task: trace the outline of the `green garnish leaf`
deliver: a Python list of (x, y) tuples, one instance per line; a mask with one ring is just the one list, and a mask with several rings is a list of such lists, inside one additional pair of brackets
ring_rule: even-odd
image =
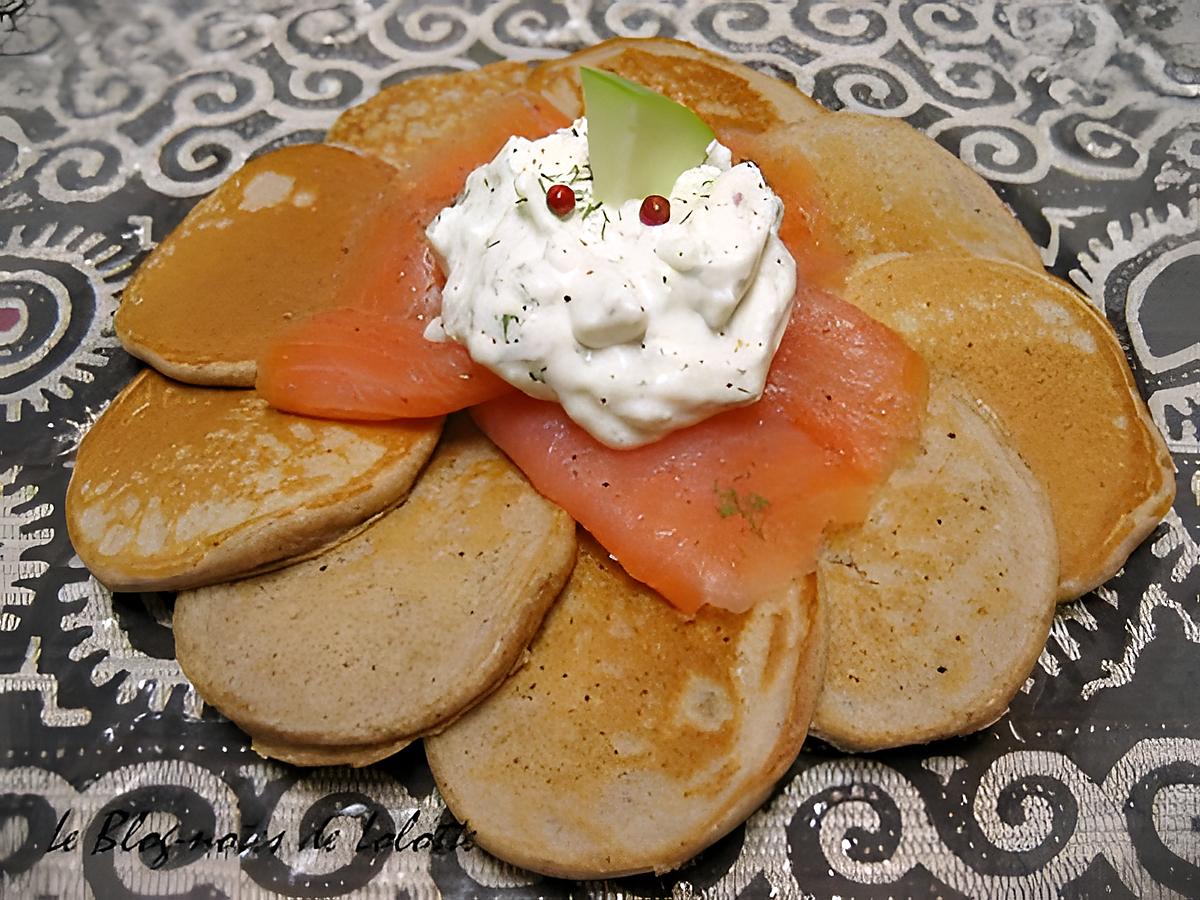
[(594, 196), (602, 202), (615, 204), (652, 195), (668, 196), (680, 173), (703, 163), (707, 148), (715, 136), (707, 124), (688, 108), (654, 91), (611, 73), (582, 66), (580, 72), (584, 95), (585, 114), (588, 121), (588, 145)]

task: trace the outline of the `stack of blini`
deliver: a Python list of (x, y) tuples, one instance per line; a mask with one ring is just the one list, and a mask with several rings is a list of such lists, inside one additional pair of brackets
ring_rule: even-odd
[[(1073, 290), (1042, 272), (1038, 250), (981, 178), (902, 122), (825, 111), (790, 86), (683, 43), (618, 40), (533, 68), (515, 63), (401, 83), (340, 116), (326, 145), (274, 154), (270, 179), (257, 178), (254, 161), (195, 209), (129, 284), (116, 324), (126, 348), (152, 365), (127, 386), (81, 443), (67, 500), (69, 530), (80, 557), (111, 590), (179, 590), (173, 619), (179, 661), (203, 697), (247, 732), (260, 753), (300, 765), (371, 764), (421, 737), (446, 803), (488, 849), (512, 863), (567, 878), (611, 876), (678, 866), (750, 815), (793, 762), (808, 730), (842, 749), (868, 751), (972, 732), (1000, 717), (1044, 646), (1056, 601), (1074, 598), (1107, 580), (1171, 505), (1174, 471), (1108, 323)], [(578, 116), (580, 63), (610, 69), (690, 105), (718, 131), (752, 133), (765, 152), (797, 153), (819, 174), (817, 207), (851, 262), (841, 295), (899, 333), (927, 361), (932, 381), (919, 450), (885, 482), (863, 526), (829, 535), (816, 573), (742, 615), (706, 607), (688, 618), (631, 578), (463, 417), (366, 424), (309, 419), (274, 411), (251, 390), (260, 349), (287, 321), (320, 309), (322, 292), (293, 260), (335, 260), (354, 239), (358, 205), (372, 203), (372, 183), (339, 181), (338, 160), (374, 156), (382, 179), (434, 137), (464, 128), (498, 94), (523, 86)], [(255, 246), (236, 258), (251, 228)]]

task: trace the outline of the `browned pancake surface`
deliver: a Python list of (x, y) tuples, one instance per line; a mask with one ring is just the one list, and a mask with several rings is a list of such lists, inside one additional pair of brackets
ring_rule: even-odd
[(295, 744), (252, 736), (252, 747), (260, 756), (303, 767), (324, 767), (346, 765), (357, 768), (374, 764), (401, 751), (410, 744), (411, 740), (406, 738), (374, 744), (332, 746), (328, 747), (311, 745)]
[(1108, 580), (1169, 509), (1174, 495), (1173, 467), (1165, 445), (1134, 385), (1127, 361), (1108, 322), (1065, 283), (1017, 265), (994, 260), (921, 254), (885, 260), (851, 276), (845, 298), (897, 331), (924, 356), (933, 371), (948, 373), (995, 413), (1013, 446), (1048, 492), (1059, 542), (1061, 599), (1074, 598)]
[(785, 124), (810, 120), (824, 112), (820, 106), (793, 86), (720, 55), (680, 41), (664, 38), (615, 38), (561, 59), (544, 62), (530, 75), (529, 87), (545, 95), (571, 119), (582, 115), (582, 94), (577, 71), (581, 65), (607, 70), (659, 92), (692, 109), (719, 133), (724, 130), (759, 132)]
[(76, 551), (100, 581), (115, 590), (173, 590), (231, 578), (317, 549), (402, 499), (432, 451), (441, 428), (441, 419), (375, 424), (336, 423), (278, 413), (251, 391), (193, 387), (168, 380), (152, 370), (142, 370), (105, 411), (80, 444), (67, 496), (67, 524)]
[(843, 749), (869, 751), (941, 739), (978, 730), (998, 718), (1027, 677), (1045, 643), (1055, 607), (1058, 579), (1057, 545), (1050, 507), (1044, 489), (969, 396), (946, 380), (934, 380), (918, 453), (882, 485), (862, 526), (830, 536), (818, 568), (819, 596), (830, 620), (827, 674), (812, 725), (813, 733)]
[(127, 350), (169, 376), (197, 385), (253, 386), (258, 360), (269, 343), (289, 324), (334, 305), (339, 266), (354, 246), (361, 227), (382, 200), (396, 172), (387, 164), (352, 151), (318, 144), (287, 147), (253, 159), (195, 207), (180, 225), (152, 252), (125, 289), (115, 319), (116, 333)]
[(1042, 271), (1040, 253), (1026, 232), (985, 181), (945, 149), (901, 120), (844, 112), (839, 112), (769, 134), (765, 146), (802, 153), (815, 174), (813, 189), (819, 214), (826, 219), (852, 262), (894, 252), (955, 252), (1006, 259)]
[(522, 88), (528, 77), (528, 67), (522, 63), (503, 61), (474, 70), (415, 78), (384, 89), (366, 101), (343, 112), (328, 132), (326, 142), (355, 148), (387, 161), (404, 171), (411, 160), (421, 158), (429, 142), (459, 133), (469, 133), (474, 119), (485, 111), (498, 96)]
[(787, 596), (764, 602), (741, 615), (705, 607), (691, 621), (629, 577), (589, 538), (583, 541), (574, 574), (531, 647), (529, 661), (488, 698), (440, 734), (426, 739), (427, 754), (440, 790), (454, 814), (476, 831), (478, 843), (507, 861), (548, 874), (571, 878), (602, 877), (676, 867), (736, 825), (758, 806), (800, 749), (815, 698), (823, 662), (824, 637), (811, 578)]
[(570, 572), (575, 556), (574, 525), (566, 514), (536, 493), (506, 458), (470, 425), (460, 422), (447, 435), (406, 501), (356, 536), (318, 556), (270, 574), (179, 594), (173, 626), (179, 661), (203, 698), (254, 736), (261, 746), (288, 745), (321, 749), (397, 743), (424, 733), (455, 716), (509, 674)]

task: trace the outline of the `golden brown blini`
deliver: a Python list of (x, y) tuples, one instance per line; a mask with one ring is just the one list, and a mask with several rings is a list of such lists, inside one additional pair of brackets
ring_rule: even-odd
[(359, 768), (370, 765), (400, 752), (413, 741), (406, 738), (374, 744), (332, 746), (328, 747), (314, 745), (292, 744), (254, 736), (250, 746), (261, 756), (302, 767), (322, 767), (344, 765)]
[(999, 717), (1031, 671), (1046, 641), (1056, 604), (1058, 563), (1053, 522), (1045, 490), (972, 399), (950, 381), (933, 382), (919, 451), (882, 486), (863, 525), (831, 536), (818, 567), (818, 590), (829, 619), (829, 649), (826, 676), (811, 731), (844, 750), (870, 751), (975, 732)]
[(706, 606), (691, 620), (623, 572), (591, 538), (584, 539), (573, 576), (531, 646), (528, 662), (485, 700), (424, 744), (440, 793), (458, 819), (469, 823), (480, 845), (511, 863), (562, 878), (598, 878), (675, 868), (744, 820), (765, 798), (800, 750), (819, 687), (824, 660), (824, 629), (811, 576), (788, 593), (738, 615)]
[(430, 141), (469, 132), (475, 119), (488, 110), (498, 96), (525, 86), (530, 70), (525, 64), (504, 60), (478, 69), (412, 79), (386, 88), (364, 102), (344, 111), (332, 125), (325, 142), (355, 149), (389, 162), (406, 175), (412, 160), (422, 160)]
[(757, 133), (798, 122), (809, 122), (826, 113), (822, 107), (792, 85), (743, 64), (679, 40), (656, 38), (614, 38), (560, 59), (545, 61), (532, 72), (527, 86), (545, 95), (565, 114), (572, 119), (582, 115), (582, 94), (578, 74), (580, 65), (607, 70), (659, 92), (692, 109), (719, 134), (726, 129)]
[(369, 424), (317, 420), (279, 413), (253, 392), (181, 385), (147, 368), (134, 378), (90, 429), (80, 445), (67, 494), (65, 519), (78, 556), (100, 581), (113, 590), (175, 590), (225, 580), (278, 565), (341, 539), (348, 531), (401, 501), (432, 452), (441, 429), (441, 419)]
[(1174, 495), (1174, 470), (1168, 451), (1137, 390), (1123, 352), (1110, 325), (1082, 296), (1057, 279), (1012, 263), (961, 256), (917, 254), (880, 261), (851, 275), (845, 298), (902, 335), (926, 360), (933, 372), (949, 374), (996, 415), (1010, 443), (1047, 490), (1056, 528), (1060, 560), (1059, 599), (1073, 599), (1110, 578), (1170, 508)]
[(1036, 245), (986, 181), (934, 141), (901, 120), (841, 111), (769, 133), (763, 142), (765, 149), (779, 148), (802, 154), (816, 175), (811, 182), (817, 214), (829, 224), (852, 264), (878, 255), (901, 252), (956, 252), (1012, 260), (1041, 273), (1043, 265)]
[(354, 151), (320, 144), (290, 146), (250, 161), (199, 203), (144, 261), (124, 291), (115, 318), (115, 330), (126, 350), (173, 378), (199, 385), (250, 387), (255, 383), (257, 361), (269, 343), (294, 322), (334, 305), (337, 285), (347, 272), (341, 267), (397, 175), (392, 166)]
[(570, 517), (534, 491), (511, 463), (464, 419), (448, 429), (434, 457), (406, 501), (359, 534), (316, 557), (263, 576), (181, 593), (173, 613), (176, 650), (179, 662), (204, 699), (248, 732), (260, 748), (284, 746), (287, 758), (371, 755), (389, 744), (399, 746), (457, 716), (510, 673), (570, 573), (575, 557), (576, 536)]

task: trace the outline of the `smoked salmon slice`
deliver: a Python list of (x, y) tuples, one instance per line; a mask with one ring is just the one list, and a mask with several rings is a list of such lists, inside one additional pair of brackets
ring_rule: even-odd
[(424, 323), (415, 317), (390, 316), (373, 309), (345, 307), (314, 315), (270, 349), (259, 364), (258, 391), (276, 408), (312, 416), (337, 419), (374, 420), (432, 417), (450, 412), (505, 394), (514, 388), (472, 360), (463, 346), (453, 342), (434, 344), (424, 338)]
[(769, 377), (769, 389), (760, 402), (721, 414), (634, 450), (613, 450), (601, 444), (568, 419), (560, 407), (515, 392), (472, 409), (475, 420), (545, 496), (562, 506), (612, 554), (633, 577), (651, 586), (682, 611), (693, 612), (705, 603), (740, 612), (812, 571), (824, 530), (863, 521), (873, 491), (916, 441), (927, 397), (925, 363), (894, 333), (835, 296), (813, 288), (803, 288)]
[(838, 451), (846, 461), (870, 477), (882, 481), (896, 463), (897, 451), (911, 438), (915, 440), (926, 403), (927, 371), (923, 358), (909, 347), (897, 334), (852, 305), (828, 293), (811, 288), (798, 293), (788, 325), (769, 372), (765, 398), (824, 447)]
[(366, 230), (367, 238), (350, 254), (352, 264), (340, 283), (341, 306), (310, 316), (289, 329), (268, 346), (258, 365), (257, 390), (275, 407), (289, 412), (334, 419), (379, 420), (442, 415), (512, 391), (508, 384), (472, 360), (464, 347), (452, 341), (434, 343), (423, 336), (429, 321), (441, 311), (441, 278), (420, 226), (407, 203), (395, 202)]
[(539, 138), (571, 123), (543, 98), (526, 91), (516, 91), (498, 98), (470, 132), (432, 138), (397, 177), (392, 196), (363, 228), (361, 238), (345, 257), (332, 308), (296, 323), (271, 342), (258, 361), (257, 389), (276, 409), (328, 418), (373, 420), (431, 416), (453, 412), (513, 389), (477, 363), (456, 342), (432, 342), (423, 336), (430, 319), (441, 311), (441, 279), (424, 235), (425, 226), (458, 195), (469, 172), (493, 158), (511, 135)]

